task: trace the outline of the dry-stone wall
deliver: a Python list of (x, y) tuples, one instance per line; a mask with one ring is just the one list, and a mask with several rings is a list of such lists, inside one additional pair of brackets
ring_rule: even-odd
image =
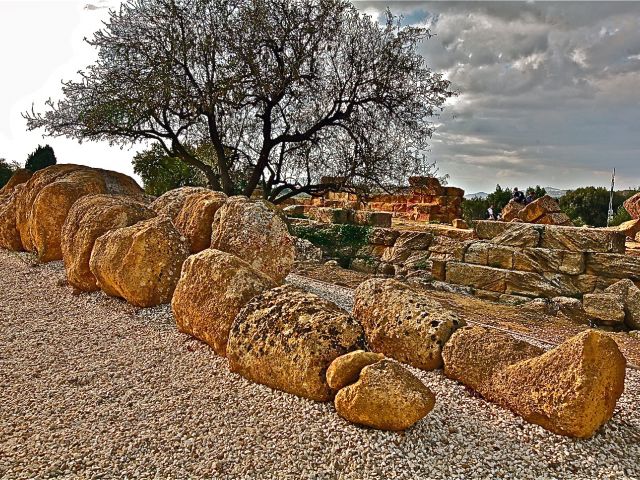
[(582, 296), (607, 287), (622, 278), (640, 279), (640, 258), (625, 255), (625, 236), (617, 232), (598, 229), (516, 223), (482, 221), (477, 223), (476, 232), (480, 240), (466, 244), (461, 259), (452, 259), (443, 263), (434, 275), (447, 282), (472, 287), (480, 294), (496, 298), (503, 294), (530, 297)]

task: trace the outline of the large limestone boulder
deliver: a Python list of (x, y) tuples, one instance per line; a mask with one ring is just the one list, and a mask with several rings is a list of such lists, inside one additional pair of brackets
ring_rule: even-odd
[(75, 202), (70, 209), (62, 229), (61, 244), (62, 254), (69, 284), (83, 291), (94, 291), (99, 289), (98, 285), (89, 265), (91, 255), (96, 239), (111, 230), (132, 225), (140, 221), (149, 219), (156, 216), (155, 212), (133, 197), (122, 195), (97, 194), (84, 196)]
[(72, 204), (85, 195), (104, 193), (143, 196), (143, 191), (133, 179), (121, 173), (75, 165), (54, 165), (35, 173), (26, 184), (18, 200), (16, 215), (16, 221), (25, 250), (37, 252), (40, 261), (45, 262), (62, 259), (61, 240), (62, 228)]
[(609, 230), (615, 231), (623, 234), (627, 237), (634, 238), (640, 231), (640, 219), (633, 219), (616, 226), (606, 228)]
[(580, 438), (589, 438), (612, 416), (617, 401), (624, 389), (626, 361), (613, 339), (595, 330), (587, 330), (542, 355), (510, 365), (497, 373), (493, 379), (490, 397), (498, 403), (512, 410), (527, 420), (555, 433)]
[(518, 215), (525, 207), (524, 203), (517, 202), (512, 198), (507, 204), (501, 211), (502, 220), (506, 222), (510, 222), (518, 217)]
[(341, 389), (337, 394), (335, 400), (336, 411), (342, 417), (351, 422), (383, 430), (400, 431), (409, 428), (429, 413), (435, 405), (435, 396), (423, 382), (399, 364), (389, 360), (382, 360), (376, 363), (363, 367), (357, 382)]
[(281, 284), (292, 269), (296, 253), (293, 239), (289, 233), (282, 212), (273, 205), (265, 201), (251, 201), (245, 197), (231, 197), (215, 214), (211, 247), (237, 256), (248, 262), (255, 269), (269, 276), (276, 282)]
[(442, 366), (442, 348), (454, 331), (460, 326), (465, 324), (464, 320), (425, 293), (408, 285), (389, 279), (372, 279), (363, 283), (356, 289), (353, 314), (363, 326), (370, 349), (418, 368), (431, 370)]
[(165, 193), (154, 200), (150, 206), (157, 214), (163, 214), (168, 216), (174, 221), (191, 195), (198, 194), (205, 194), (212, 191), (203, 187), (186, 186), (164, 192)]
[(222, 205), (226, 202), (227, 197), (223, 192), (206, 191), (204, 192), (195, 192), (187, 196), (180, 210), (174, 219), (174, 223), (178, 231), (188, 239), (191, 253), (196, 253), (210, 247), (212, 232), (212, 226), (215, 214)]
[(247, 263), (239, 258), (227, 253), (212, 249), (207, 249), (186, 259), (172, 301), (172, 308), (179, 331), (189, 334), (209, 344), (217, 354), (225, 356), (230, 329), (237, 314), (252, 298), (267, 290), (276, 286), (270, 278), (254, 269)]
[(182, 264), (189, 254), (188, 242), (176, 230), (168, 216), (160, 216), (139, 222), (134, 225), (109, 231), (96, 240), (90, 259), (90, 270), (96, 278), (98, 285), (106, 294), (123, 298), (135, 306), (147, 307), (170, 302), (180, 275)]
[(515, 363), (541, 355), (544, 350), (500, 331), (477, 326), (469, 326), (457, 330), (443, 348), (444, 372), (447, 377), (459, 381), (484, 396), (489, 395), (491, 390), (491, 380), (495, 373), (504, 368)]
[(604, 294), (611, 294), (615, 295), (617, 299), (621, 300), (624, 306), (624, 311), (625, 315), (624, 320), (626, 324), (630, 329), (635, 330), (640, 329), (640, 289), (636, 286), (634, 282), (629, 279), (623, 279), (611, 285), (604, 290)]
[(24, 184), (18, 184), (5, 194), (0, 196), (0, 248), (3, 248), (14, 251), (22, 251), (23, 247), (16, 224), (16, 213), (17, 199), (24, 188)]
[(59, 178), (63, 178), (70, 173), (76, 171), (83, 169), (84, 167), (72, 164), (57, 164), (38, 171), (25, 183), (25, 187), (20, 192), (16, 201), (16, 223), (24, 249), (28, 251), (34, 251), (35, 247), (31, 237), (30, 224), (31, 209), (34, 202), (41, 190), (47, 185), (54, 182)]
[(326, 372), (333, 359), (352, 351), (365, 347), (364, 333), (360, 324), (333, 304), (315, 295), (296, 289), (288, 284), (267, 291), (254, 298), (239, 312), (230, 331), (227, 352), (230, 369), (250, 380), (280, 390), (317, 401), (326, 401), (332, 399), (333, 393), (326, 380)]
[(7, 194), (13, 191), (16, 186), (24, 183), (28, 181), (32, 176), (32, 172), (26, 169), (17, 169), (12, 175), (9, 179), (7, 183), (0, 189), (0, 196)]
[(633, 219), (640, 219), (640, 193), (636, 193), (636, 194), (626, 200), (623, 204), (624, 207)]
[(336, 358), (329, 366), (326, 376), (328, 385), (334, 390), (338, 390), (346, 386), (354, 383), (358, 380), (361, 370), (366, 366), (376, 363), (385, 358), (383, 354), (360, 350), (356, 350)]
[(527, 223), (535, 223), (540, 219), (547, 214), (557, 213), (560, 212), (558, 201), (548, 195), (545, 195), (526, 205), (518, 214), (518, 218)]
[(600, 324), (607, 325), (616, 325), (623, 324), (625, 319), (625, 311), (624, 296), (616, 293), (594, 293), (583, 295), (583, 305), (585, 313), (591, 318)]

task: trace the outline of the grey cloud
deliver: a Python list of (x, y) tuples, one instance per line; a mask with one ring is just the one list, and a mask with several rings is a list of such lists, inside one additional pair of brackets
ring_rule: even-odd
[(428, 27), (436, 36), (421, 43), (420, 49), (432, 69), (445, 73), (462, 95), (450, 103), (436, 122), (440, 125), (433, 138), (431, 158), (438, 161), (441, 171), (451, 173), (451, 181), (473, 190), (491, 189), (498, 178), (509, 184), (523, 183), (573, 187), (586, 183), (604, 185), (614, 165), (628, 184), (640, 185), (640, 137), (636, 132), (640, 117), (640, 2), (545, 2), (533, 3), (489, 2), (354, 2), (358, 8), (382, 12), (386, 6), (415, 23)]

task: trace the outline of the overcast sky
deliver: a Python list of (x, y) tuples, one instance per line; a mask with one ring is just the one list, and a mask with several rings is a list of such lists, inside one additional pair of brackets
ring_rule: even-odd
[[(609, 185), (611, 168), (616, 167), (619, 187), (640, 186), (640, 2), (492, 2), (355, 2), (358, 7), (375, 16), (387, 7), (405, 16), (405, 22), (428, 26), (436, 35), (419, 46), (430, 67), (446, 74), (460, 94), (435, 121), (438, 125), (430, 155), (438, 163), (441, 173), (451, 174), (450, 183), (471, 192), (492, 191), (496, 184), (525, 186), (538, 184), (566, 188), (588, 185)], [(34, 101), (39, 109), (48, 97), (58, 98), (61, 79), (71, 79), (96, 56), (82, 40), (96, 30), (108, 13), (104, 7), (118, 5), (118, 0), (68, 1), (0, 0), (0, 60), (3, 66), (0, 81), (0, 157), (23, 162), (39, 142), (52, 144), (60, 162), (89, 164), (131, 173), (130, 161), (136, 149), (122, 150), (105, 144), (79, 143), (62, 138), (42, 139), (42, 132), (27, 132), (21, 115)]]

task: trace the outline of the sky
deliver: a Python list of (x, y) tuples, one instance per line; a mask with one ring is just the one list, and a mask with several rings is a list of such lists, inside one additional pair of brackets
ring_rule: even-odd
[[(354, 1), (359, 9), (377, 18), (388, 5), (394, 13), (402, 14), (404, 23), (425, 26), (435, 35), (418, 46), (428, 65), (448, 78), (459, 95), (446, 103), (445, 110), (433, 120), (437, 127), (428, 156), (437, 162), (441, 174), (450, 174), (449, 183), (470, 192), (493, 191), (495, 185), (524, 187), (537, 184), (564, 189), (587, 185), (609, 186), (612, 168), (616, 167), (618, 187), (640, 186), (640, 2), (436, 2)], [(38, 144), (50, 143), (60, 162), (87, 164), (132, 174), (131, 159), (140, 146), (124, 149), (103, 143), (83, 142), (62, 138), (43, 138), (41, 131), (27, 132), (21, 114), (32, 107), (42, 110), (46, 98), (60, 98), (60, 80), (77, 79), (76, 72), (92, 62), (97, 53), (82, 40), (100, 27), (109, 7), (118, 6), (118, 0), (70, 0), (66, 1), (0, 0), (0, 60), (4, 66), (0, 81), (0, 158), (22, 162)]]

